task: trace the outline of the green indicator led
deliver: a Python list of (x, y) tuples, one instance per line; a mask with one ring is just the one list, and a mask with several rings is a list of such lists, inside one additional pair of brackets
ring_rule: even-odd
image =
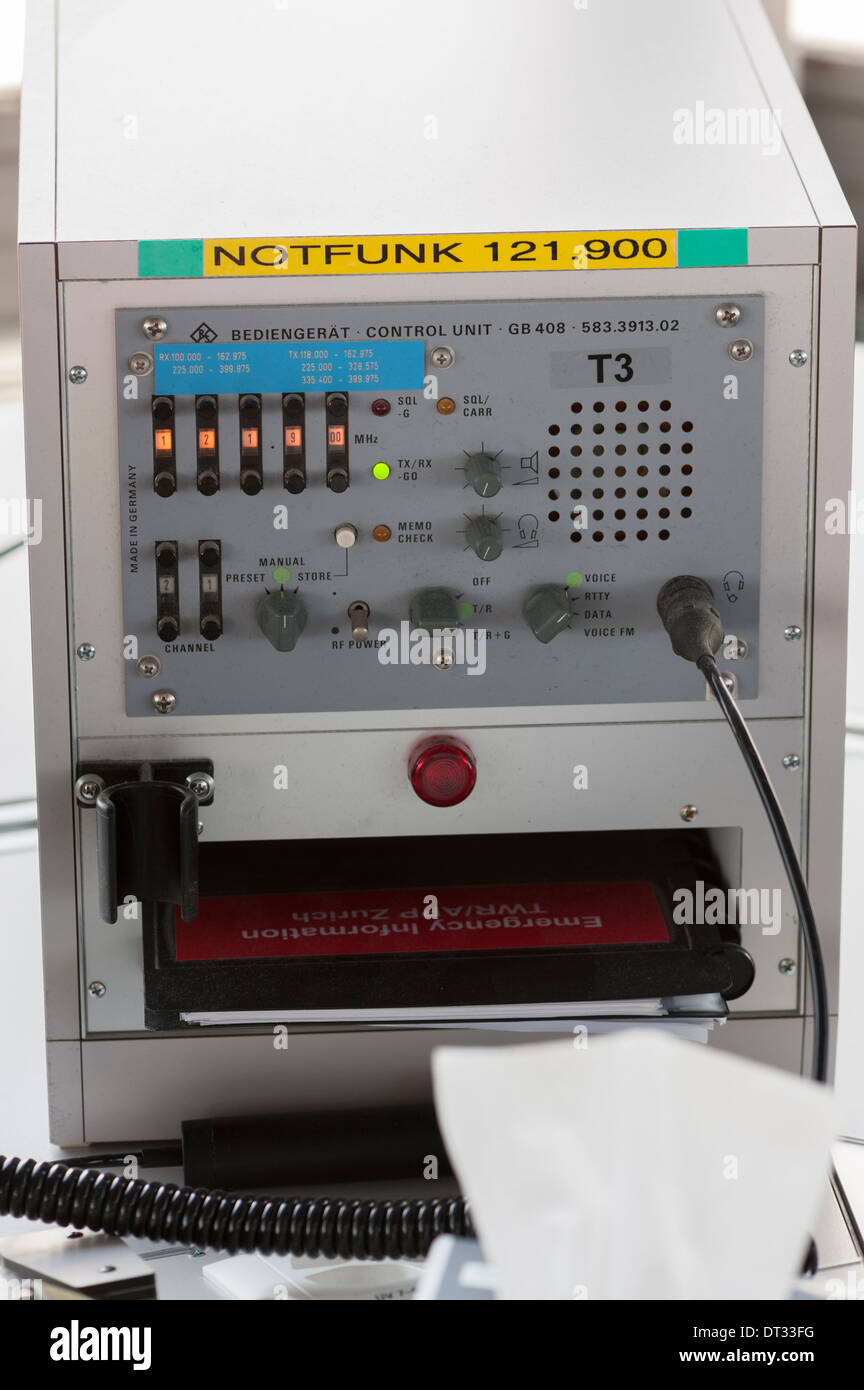
[(458, 604), (458, 613), (461, 621), (467, 621), (473, 617), (473, 606), (471, 602), (463, 601)]
[(390, 477), (391, 470), (389, 464), (383, 461), (378, 461), (373, 467), (372, 472), (374, 477), (378, 480), (385, 480)]
[(565, 578), (565, 583), (568, 588), (579, 588), (584, 582), (582, 574), (574, 571), (567, 574)]
[(272, 577), (274, 582), (281, 585), (290, 582), (291, 574), (289, 569), (280, 566), (274, 569)]

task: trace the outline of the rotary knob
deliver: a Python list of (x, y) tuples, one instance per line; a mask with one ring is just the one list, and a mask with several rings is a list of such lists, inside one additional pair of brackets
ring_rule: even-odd
[(547, 584), (535, 589), (527, 596), (523, 609), (524, 615), (536, 639), (545, 644), (551, 641), (563, 630), (570, 627), (572, 620), (572, 612), (566, 591), (561, 585)]
[(501, 489), (501, 469), (497, 458), (485, 453), (471, 455), (466, 466), (467, 477), (476, 494), (483, 498), (489, 498), (495, 496)]
[(485, 561), (492, 561), (499, 558), (503, 549), (503, 542), (500, 528), (497, 522), (491, 518), (483, 516), (469, 518), (466, 530), (466, 536), (469, 544), (479, 559)]
[(274, 648), (280, 652), (289, 652), (294, 649), (307, 623), (307, 614), (304, 602), (298, 594), (281, 589), (266, 594), (259, 602), (257, 612), (257, 620), (261, 631)]
[(412, 628), (431, 631), (456, 629), (461, 626), (459, 611), (458, 595), (444, 588), (429, 588), (416, 592), (410, 603), (410, 620)]

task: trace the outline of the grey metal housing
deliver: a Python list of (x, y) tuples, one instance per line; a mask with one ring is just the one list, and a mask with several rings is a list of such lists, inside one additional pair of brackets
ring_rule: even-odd
[[(213, 758), (220, 791), (201, 817), (208, 840), (377, 836), (680, 826), (682, 806), (696, 806), (736, 884), (781, 887), (782, 871), (754, 791), (713, 704), (690, 695), (641, 701), (622, 672), (618, 700), (601, 686), (590, 704), (525, 698), (467, 702), (266, 710), (150, 716), (127, 705), (118, 459), (124, 429), (118, 404), (115, 326), (170, 310), (194, 317), (310, 304), (327, 317), (339, 307), (487, 304), (499, 316), (513, 303), (680, 299), (765, 305), (760, 347), (762, 471), (758, 595), (747, 636), (757, 639), (758, 675), (742, 677), (743, 703), (805, 861), (837, 1009), (847, 567), (847, 539), (824, 528), (826, 502), (846, 498), (849, 475), (855, 234), (852, 218), (765, 20), (747, 0), (609, 0), (600, 7), (550, 6), (542, 21), (514, 0), (443, 1), (434, 10), (375, 0), (362, 9), (340, 0), (321, 10), (273, 5), (247, 29), (224, 1), (176, 6), (157, 0), (129, 27), (129, 10), (106, 0), (32, 3), (22, 119), (20, 258), (28, 490), (42, 501), (43, 541), (30, 554), (47, 1032), (52, 1134), (58, 1144), (170, 1137), (189, 1114), (267, 1111), (290, 1099), (340, 1104), (414, 1095), (427, 1088), (432, 1031), (302, 1030), (276, 1051), (271, 1028), (203, 1029), (193, 1035), (147, 1035), (143, 1028), (139, 925), (133, 918), (109, 927), (98, 918), (93, 814), (74, 805), (75, 764), (94, 759)], [(136, 241), (207, 236), (510, 232), (564, 228), (750, 228), (748, 265), (672, 269), (148, 280), (137, 278)], [(711, 1042), (798, 1071), (810, 1022), (796, 922), (787, 908), (779, 935), (750, 934), (757, 982)], [(417, 738), (440, 729), (468, 740), (484, 773), (470, 799), (442, 816), (412, 795), (404, 767)], [(744, 143), (679, 145), (672, 138), (673, 112), (698, 105), (779, 112), (782, 137), (774, 154)], [(293, 797), (273, 789), (274, 764), (290, 766)], [(574, 764), (590, 766), (590, 792), (573, 790)], [(493, 1043), (507, 1035), (464, 1031), (446, 1038)], [(287, 37), (297, 61), (287, 88), (282, 67)], [(477, 73), (497, 75), (478, 98)], [(83, 642), (96, 647), (92, 661), (75, 656)]]

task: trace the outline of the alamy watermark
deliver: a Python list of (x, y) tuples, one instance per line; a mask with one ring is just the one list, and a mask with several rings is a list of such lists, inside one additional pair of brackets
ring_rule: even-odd
[(748, 145), (760, 148), (763, 155), (777, 155), (782, 147), (781, 118), (779, 111), (768, 107), (758, 108), (735, 108), (725, 109), (706, 106), (705, 102), (697, 101), (694, 107), (676, 109), (672, 114), (673, 126), (672, 138), (676, 144), (703, 146), (727, 146)]
[(152, 1328), (141, 1326), (82, 1326), (76, 1318), (67, 1326), (56, 1327), (51, 1331), (50, 1359), (54, 1361), (120, 1361), (131, 1362), (133, 1371), (149, 1370), (152, 1358), (151, 1352)]
[(824, 503), (824, 528), (827, 535), (851, 536), (864, 534), (864, 498), (859, 499), (855, 491), (849, 491), (845, 498), (829, 498)]
[(715, 886), (707, 886), (699, 879), (694, 889), (680, 888), (673, 892), (673, 922), (678, 925), (723, 925), (727, 924), (759, 926), (764, 936), (778, 935), (782, 925), (782, 897), (780, 888), (721, 889)]
[(483, 675), (486, 670), (486, 630), (471, 628), (436, 629), (414, 628), (404, 619), (398, 629), (384, 628), (379, 631), (377, 642), (377, 659), (381, 665), (429, 665), (444, 670), (463, 665), (470, 676)]
[(27, 545), (38, 545), (42, 538), (42, 500), (23, 497), (15, 498), (0, 498), (0, 536), (22, 537)]

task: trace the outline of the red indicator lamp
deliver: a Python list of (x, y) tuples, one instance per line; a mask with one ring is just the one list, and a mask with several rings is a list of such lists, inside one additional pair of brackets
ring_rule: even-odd
[(454, 737), (434, 736), (427, 739), (414, 749), (409, 762), (409, 777), (412, 787), (421, 800), (433, 806), (446, 807), (457, 805), (466, 799), (473, 789), (476, 781), (476, 762), (468, 746)]

